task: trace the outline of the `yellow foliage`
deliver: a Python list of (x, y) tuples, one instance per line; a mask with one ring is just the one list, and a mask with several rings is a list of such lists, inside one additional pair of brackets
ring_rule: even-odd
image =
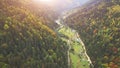
[(5, 30), (9, 28), (8, 24), (5, 24), (4, 27)]
[(113, 6), (109, 8), (108, 7), (109, 13), (120, 12), (120, 5), (117, 5)]
[(8, 48), (8, 45), (5, 43), (0, 46), (5, 49)]
[(109, 56), (104, 56), (104, 60), (105, 58), (107, 61), (108, 57)]

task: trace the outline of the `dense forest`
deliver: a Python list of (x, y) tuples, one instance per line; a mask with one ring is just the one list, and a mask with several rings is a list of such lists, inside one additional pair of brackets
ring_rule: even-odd
[[(91, 0), (85, 4), (81, 6), (78, 6), (69, 10), (68, 9), (68, 8), (72, 7), (67, 5), (70, 5), (73, 1), (75, 4), (71, 6), (74, 7), (78, 4), (79, 0), (55, 0), (57, 1), (54, 6), (49, 6), (48, 4), (44, 4), (41, 2), (38, 3), (33, 0), (0, 0), (0, 68), (120, 68), (120, 0)], [(66, 11), (64, 10), (67, 9)], [(59, 24), (56, 23), (58, 22)]]
[(89, 2), (88, 4), (81, 7), (77, 7), (77, 12), (72, 14), (65, 19), (64, 21), (71, 27), (77, 30), (82, 39), (86, 46), (87, 52), (91, 59), (93, 63), (95, 68), (120, 68), (120, 0), (93, 0), (93, 2)]
[[(51, 27), (55, 24), (51, 23), (47, 23), (47, 21), (51, 22), (53, 21), (51, 18), (50, 20), (49, 16), (52, 16), (54, 20), (54, 18), (56, 15), (49, 7), (49, 11), (45, 8), (47, 10), (39, 10), (43, 8), (42, 5), (38, 7), (37, 6), (36, 4), (30, 4), (28, 0), (0, 0), (0, 68), (67, 68), (67, 49), (66, 42), (62, 41), (56, 34), (52, 29), (54, 29), (49, 27)], [(32, 8), (30, 5), (31, 5), (34, 7), (36, 6), (36, 8)], [(51, 14), (48, 14), (48, 11), (51, 12)], [(47, 26), (51, 24), (52, 26)], [(37, 11), (38, 10), (40, 11)]]

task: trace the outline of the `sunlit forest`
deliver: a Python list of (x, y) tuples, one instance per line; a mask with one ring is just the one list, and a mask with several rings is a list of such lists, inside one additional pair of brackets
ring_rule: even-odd
[(120, 0), (67, 0), (0, 0), (0, 68), (120, 68)]

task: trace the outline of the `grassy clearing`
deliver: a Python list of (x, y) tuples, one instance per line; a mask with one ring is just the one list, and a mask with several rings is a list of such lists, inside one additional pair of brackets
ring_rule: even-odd
[(60, 29), (59, 32), (69, 37), (70, 39), (73, 35), (74, 37), (74, 34), (70, 28), (68, 27), (64, 27)]
[[(71, 64), (72, 68), (89, 68), (89, 64), (86, 58), (84, 58), (86, 57), (80, 54), (83, 52), (82, 46), (80, 42), (76, 41), (76, 36), (77, 38), (76, 33), (76, 32), (68, 27), (64, 27), (62, 28), (58, 31), (59, 33), (64, 35), (68, 37), (68, 39), (67, 39), (63, 37), (61, 38), (65, 41), (68, 42), (69, 46), (70, 44), (70, 51), (69, 49), (70, 54)], [(69, 43), (68, 41), (69, 39)]]

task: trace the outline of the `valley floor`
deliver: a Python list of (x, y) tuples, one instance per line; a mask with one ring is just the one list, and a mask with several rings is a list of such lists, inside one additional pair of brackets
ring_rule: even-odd
[(66, 26), (62, 26), (64, 27), (60, 27), (58, 31), (59, 34), (62, 39), (67, 42), (69, 48), (68, 57), (68, 65), (70, 65), (70, 68), (89, 68), (90, 62), (89, 63), (89, 58), (86, 53), (85, 47), (82, 43), (81, 39), (79, 37), (78, 33), (74, 30)]

